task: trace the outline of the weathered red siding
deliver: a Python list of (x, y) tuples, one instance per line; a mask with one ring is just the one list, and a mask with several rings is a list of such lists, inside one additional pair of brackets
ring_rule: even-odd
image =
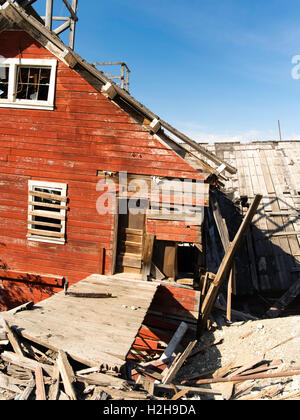
[(147, 220), (147, 232), (151, 234), (155, 235), (157, 240), (171, 241), (180, 242), (201, 243), (201, 229), (194, 224), (189, 222), (181, 221), (177, 221)]
[[(201, 175), (170, 150), (165, 147), (124, 111), (100, 93), (76, 72), (59, 61), (57, 75), (55, 110), (51, 111), (0, 108), (1, 127), (0, 137), (0, 266), (5, 264), (9, 270), (67, 276), (71, 284), (93, 273), (100, 273), (102, 265), (101, 256), (105, 247), (105, 272), (109, 274), (111, 267), (113, 220), (112, 216), (100, 216), (96, 210), (96, 201), (100, 193), (96, 191), (96, 185), (99, 180), (96, 170), (122, 171), (172, 177), (201, 179)], [(63, 245), (28, 241), (26, 237), (27, 229), (28, 179), (68, 183), (69, 209), (67, 217), (67, 243)], [(55, 57), (24, 32), (18, 31), (7, 31), (0, 34), (0, 55), (9, 58), (35, 58), (50, 59)]]

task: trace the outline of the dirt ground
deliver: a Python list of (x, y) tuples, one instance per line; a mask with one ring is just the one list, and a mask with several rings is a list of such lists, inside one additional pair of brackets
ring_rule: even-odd
[[(193, 357), (180, 371), (177, 379), (181, 380), (210, 371), (215, 371), (222, 367), (235, 367), (242, 366), (254, 360), (275, 361), (279, 359), (283, 362), (276, 371), (296, 367), (300, 370), (300, 316), (291, 316), (286, 318), (268, 319), (255, 321), (237, 322), (219, 329), (215, 328), (204, 333), (194, 349), (196, 351), (211, 343), (221, 341), (219, 345), (214, 345)], [(300, 376), (256, 380), (240, 383), (233, 392), (231, 399), (235, 397), (242, 388), (249, 388), (249, 393), (243, 394), (254, 399), (262, 395), (262, 391), (272, 386), (279, 398), (300, 392)], [(228, 384), (212, 384), (211, 388), (217, 390), (228, 389)], [(300, 399), (299, 395), (290, 399)]]

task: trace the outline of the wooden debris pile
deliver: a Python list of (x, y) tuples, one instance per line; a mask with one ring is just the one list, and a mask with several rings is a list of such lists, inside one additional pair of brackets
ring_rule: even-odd
[(85, 366), (71, 359), (68, 354), (61, 350), (47, 349), (20, 336), (16, 332), (6, 321), (2, 320), (2, 325), (0, 329), (0, 400), (109, 400), (142, 400), (148, 397), (147, 391), (137, 389), (118, 373), (98, 367), (92, 367)]
[(191, 340), (185, 348), (181, 346), (187, 327), (183, 321), (164, 352), (160, 357), (147, 362), (140, 362), (131, 369), (131, 378), (152, 396), (157, 395), (161, 392), (169, 393), (168, 398), (172, 400), (183, 399), (205, 399), (240, 400), (270, 399), (279, 400), (300, 398), (300, 367), (292, 363), (287, 363), (280, 359), (269, 360), (265, 357), (266, 353), (286, 343), (296, 337), (283, 341), (267, 350), (259, 357), (254, 358), (243, 364), (232, 362), (219, 368), (205, 371), (196, 375), (190, 376), (186, 374), (187, 370), (182, 369), (193, 363), (195, 356), (201, 355), (210, 348), (222, 344), (223, 339), (218, 339), (195, 350), (199, 343)]

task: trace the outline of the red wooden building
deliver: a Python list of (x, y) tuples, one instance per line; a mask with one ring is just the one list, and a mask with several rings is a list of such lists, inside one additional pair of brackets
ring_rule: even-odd
[[(153, 268), (167, 277), (175, 277), (178, 271), (192, 271), (186, 268), (186, 255), (200, 261), (203, 244), (202, 233), (203, 211), (209, 200), (209, 188), (223, 170), (235, 170), (162, 120), (71, 50), (52, 32), (45, 27), (42, 20), (13, 1), (6, 1), (0, 8), (0, 116), (1, 120), (0, 141), (0, 252), (1, 282), (0, 305), (3, 309), (30, 300), (37, 301), (60, 289), (64, 277), (72, 284), (94, 273), (111, 275), (120, 272), (132, 272), (147, 277)], [(111, 201), (119, 208), (134, 198), (137, 206), (146, 211), (131, 215), (120, 212), (101, 214), (101, 204)], [(160, 193), (150, 203), (149, 194), (152, 185), (169, 185), (176, 185), (170, 197)], [(180, 206), (181, 185), (189, 185), (187, 206), (183, 213), (177, 211)], [(195, 155), (187, 145), (202, 153), (206, 162)], [(195, 192), (195, 186), (200, 189), (200, 198)], [(168, 215), (160, 211), (166, 207)], [(136, 184), (140, 185), (136, 190), (131, 187)]]

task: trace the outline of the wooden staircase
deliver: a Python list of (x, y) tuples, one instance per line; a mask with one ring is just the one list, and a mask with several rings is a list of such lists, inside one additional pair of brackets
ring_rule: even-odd
[(125, 228), (119, 238), (118, 250), (117, 263), (117, 272), (133, 273), (140, 274), (142, 269), (143, 249), (143, 230), (137, 229)]

